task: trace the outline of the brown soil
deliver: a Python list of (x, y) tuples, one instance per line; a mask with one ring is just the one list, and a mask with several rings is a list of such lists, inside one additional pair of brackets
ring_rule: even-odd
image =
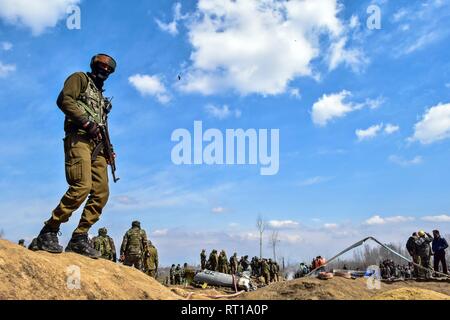
[[(387, 300), (391, 299), (400, 300), (435, 300), (450, 299), (450, 283), (446, 281), (421, 282), (413, 281), (386, 283), (382, 283), (380, 290), (368, 290), (365, 279), (350, 280), (338, 277), (328, 280), (321, 280), (313, 278), (305, 278), (275, 283), (260, 289), (233, 297), (231, 289), (211, 288), (199, 288), (176, 286), (166, 287), (136, 269), (101, 259), (95, 260), (71, 253), (53, 254), (42, 252), (33, 252), (8, 241), (0, 240), (0, 299), (14, 299), (25, 300), (44, 299), (48, 300), (63, 299), (89, 299), (152, 300), (194, 299), (229, 298), (254, 300), (258, 299), (265, 300), (328, 300), (332, 299), (345, 300), (365, 300), (376, 299)], [(81, 288), (70, 290), (67, 285), (67, 269), (71, 266), (79, 266), (81, 275)]]
[[(0, 299), (15, 299), (26, 300), (43, 299), (47, 300), (62, 299), (146, 299), (154, 300), (163, 299), (180, 299), (181, 297), (145, 274), (135, 269), (101, 259), (95, 260), (71, 253), (53, 254), (41, 251), (34, 252), (7, 241), (0, 239)], [(70, 290), (67, 285), (67, 268), (72, 265), (79, 266), (81, 276), (80, 280), (81, 288)]]
[(374, 289), (370, 291), (367, 287), (366, 280), (362, 278), (354, 280), (338, 277), (328, 280), (321, 280), (313, 278), (305, 278), (276, 283), (270, 285), (253, 292), (245, 293), (236, 299), (261, 300), (370, 300), (374, 299), (383, 300), (387, 300), (391, 299), (398, 300), (435, 300), (450, 299), (450, 283), (447, 281), (431, 281), (427, 282), (411, 281), (405, 281), (389, 283), (382, 282), (380, 290)]

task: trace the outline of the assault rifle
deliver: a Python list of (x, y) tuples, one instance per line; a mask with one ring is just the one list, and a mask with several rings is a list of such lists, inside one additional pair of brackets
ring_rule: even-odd
[(106, 111), (104, 124), (99, 126), (101, 138), (97, 142), (97, 144), (93, 152), (91, 158), (93, 162), (97, 157), (99, 153), (103, 150), (107, 162), (110, 166), (114, 183), (120, 180), (120, 178), (116, 178), (115, 173), (116, 169), (115, 158), (115, 154), (110, 139), (107, 121), (107, 114), (111, 109), (112, 105), (111, 102), (112, 98), (110, 99), (105, 99), (108, 105), (105, 107)]

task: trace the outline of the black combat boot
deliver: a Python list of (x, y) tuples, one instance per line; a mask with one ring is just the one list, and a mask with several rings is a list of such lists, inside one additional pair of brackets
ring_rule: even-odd
[(46, 251), (52, 253), (62, 253), (63, 249), (63, 247), (59, 245), (58, 235), (57, 235), (59, 231), (59, 228), (55, 229), (45, 225), (36, 239), (36, 246), (38, 250), (41, 250)]
[(87, 233), (82, 233), (80, 234), (73, 234), (71, 239), (68, 244), (65, 250), (67, 252), (72, 252), (76, 253), (95, 259), (100, 258), (101, 254), (91, 246), (90, 242), (89, 242)]

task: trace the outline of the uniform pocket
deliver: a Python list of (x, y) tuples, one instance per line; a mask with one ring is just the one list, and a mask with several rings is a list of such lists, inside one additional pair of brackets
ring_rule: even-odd
[(81, 181), (82, 177), (82, 159), (80, 158), (74, 158), (76, 159), (71, 159), (65, 162), (66, 178), (68, 184), (70, 185), (77, 182)]

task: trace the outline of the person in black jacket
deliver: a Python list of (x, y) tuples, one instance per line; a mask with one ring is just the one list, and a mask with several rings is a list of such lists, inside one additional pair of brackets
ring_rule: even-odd
[(448, 247), (448, 244), (445, 238), (441, 237), (439, 231), (437, 230), (433, 230), (433, 234), (432, 249), (434, 253), (434, 270), (439, 273), (439, 263), (442, 263), (442, 272), (448, 275), (447, 266), (445, 255), (445, 251)]

